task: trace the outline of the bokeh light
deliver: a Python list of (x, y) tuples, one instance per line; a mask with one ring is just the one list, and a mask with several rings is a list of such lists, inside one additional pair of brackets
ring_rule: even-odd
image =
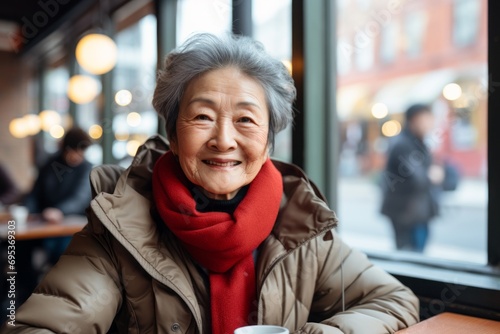
[(115, 101), (118, 105), (122, 106), (126, 106), (130, 104), (132, 100), (132, 93), (129, 91), (125, 89), (121, 90), (119, 90), (115, 95)]
[(388, 114), (388, 107), (383, 103), (375, 103), (372, 107), (371, 112), (373, 116), (374, 117), (378, 119), (382, 119), (386, 117)]
[(99, 125), (95, 124), (91, 126), (90, 127), (88, 131), (89, 135), (92, 139), (98, 139), (102, 137), (103, 131), (102, 127)]
[(456, 100), (462, 96), (462, 89), (458, 84), (454, 83), (451, 83), (446, 85), (443, 89), (443, 95), (447, 100), (452, 101)]
[(129, 134), (126, 132), (116, 132), (115, 135), (115, 139), (118, 141), (125, 141), (129, 139)]
[(25, 128), (28, 135), (36, 135), (41, 129), (41, 122), (39, 116), (34, 114), (28, 114), (23, 117), (24, 123)]
[(103, 74), (108, 72), (116, 65), (117, 57), (117, 48), (115, 42), (108, 36), (101, 34), (90, 34), (85, 36), (78, 42), (75, 53), (76, 54), (76, 58), (81, 67), (90, 73), (97, 75)]
[(130, 112), (127, 116), (127, 124), (132, 127), (136, 127), (140, 125), (142, 120), (142, 118), (140, 114), (136, 112)]
[(59, 139), (63, 137), (65, 133), (65, 132), (64, 128), (60, 125), (54, 125), (50, 128), (49, 132), (52, 137), (56, 139)]
[(58, 112), (57, 112), (53, 110), (43, 110), (39, 115), (41, 123), (41, 126), (42, 130), (48, 132), (53, 125), (60, 125), (61, 121), (61, 117)]
[(89, 76), (83, 75), (76, 75), (71, 77), (68, 84), (67, 93), (68, 97), (75, 103), (80, 104), (85, 104), (91, 102), (99, 94), (101, 90), (101, 86), (100, 82), (93, 78)]
[(23, 138), (29, 135), (28, 134), (26, 127), (24, 123), (25, 122), (23, 118), (14, 118), (9, 124), (9, 131), (13, 137), (18, 138)]
[(401, 131), (401, 123), (396, 120), (389, 120), (382, 125), (382, 134), (387, 137), (392, 137), (398, 135)]

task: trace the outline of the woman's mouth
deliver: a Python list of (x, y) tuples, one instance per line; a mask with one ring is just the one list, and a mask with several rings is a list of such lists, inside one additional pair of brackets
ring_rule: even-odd
[(202, 160), (205, 164), (214, 166), (223, 167), (230, 167), (235, 166), (241, 164), (241, 161), (227, 161), (221, 162), (223, 161), (206, 160)]

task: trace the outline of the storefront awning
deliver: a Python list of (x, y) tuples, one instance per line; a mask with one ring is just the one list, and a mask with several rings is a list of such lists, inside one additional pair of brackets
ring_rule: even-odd
[(440, 96), (445, 85), (454, 81), (457, 76), (456, 70), (439, 70), (419, 75), (406, 77), (394, 80), (389, 83), (384, 85), (374, 96), (374, 103), (383, 103), (387, 105), (390, 114), (399, 113), (403, 112), (411, 105), (416, 103), (431, 104)]

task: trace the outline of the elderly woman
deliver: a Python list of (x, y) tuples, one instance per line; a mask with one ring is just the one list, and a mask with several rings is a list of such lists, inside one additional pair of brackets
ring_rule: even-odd
[(335, 215), (327, 206), (323, 197), (299, 168), (269, 159), (275, 134), (291, 123), (295, 90), (292, 79), (283, 65), (266, 54), (260, 45), (248, 38), (218, 37), (204, 34), (195, 36), (168, 56), (165, 69), (159, 75), (152, 104), (165, 119), (170, 146), (158, 136), (143, 144), (127, 171), (105, 165), (92, 171), (91, 182), (95, 196), (90, 205), (88, 226), (74, 237), (69, 248), (24, 305), (17, 310), (16, 327), (5, 326), (3, 332), (42, 333), (204, 333), (225, 334), (247, 324), (272, 324), (286, 327), (293, 333), (390, 333), (418, 321), (418, 302), (415, 296), (397, 280), (371, 264), (364, 255), (346, 246), (333, 231), (337, 223)]

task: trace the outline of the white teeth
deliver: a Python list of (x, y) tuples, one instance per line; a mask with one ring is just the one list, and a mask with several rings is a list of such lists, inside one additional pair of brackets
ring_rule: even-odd
[(205, 160), (206, 163), (210, 165), (212, 165), (224, 167), (234, 166), (240, 163), (238, 162), (227, 162), (223, 163), (207, 160)]

